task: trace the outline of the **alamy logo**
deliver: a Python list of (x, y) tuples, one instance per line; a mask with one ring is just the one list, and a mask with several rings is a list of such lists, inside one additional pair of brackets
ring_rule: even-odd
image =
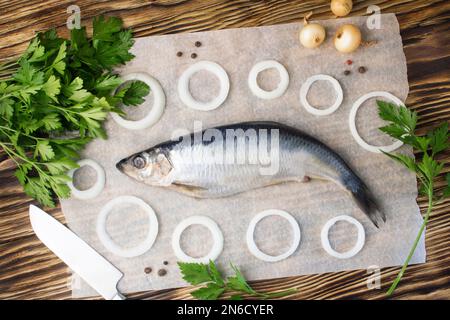
[[(187, 155), (187, 162), (195, 164), (220, 164), (255, 165), (259, 165), (259, 171), (261, 175), (273, 175), (277, 173), (279, 169), (279, 129), (261, 129), (247, 128), (225, 129), (225, 132), (215, 128), (203, 130), (201, 121), (194, 121), (194, 132), (192, 136), (188, 130), (182, 129), (175, 130), (172, 135), (172, 140), (180, 142), (190, 154)], [(202, 145), (206, 147), (200, 148), (192, 147), (193, 145), (198, 146)]]
[(67, 14), (71, 14), (67, 19), (66, 25), (69, 30), (76, 29), (80, 29), (81, 27), (81, 11), (79, 6), (75, 5), (70, 5), (67, 9)]
[(367, 22), (366, 23), (369, 30), (372, 30), (377, 29), (377, 30), (381, 29), (381, 8), (375, 5), (370, 5), (367, 9), (367, 13), (372, 15), (367, 18)]

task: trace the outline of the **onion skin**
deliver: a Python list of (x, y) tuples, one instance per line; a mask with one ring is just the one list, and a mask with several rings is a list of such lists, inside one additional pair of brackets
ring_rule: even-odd
[(301, 30), (299, 35), (299, 39), (302, 45), (307, 48), (311, 48), (310, 49), (319, 47), (322, 44), (326, 37), (326, 33), (325, 29), (322, 25), (315, 23), (307, 23)]
[(334, 44), (336, 48), (339, 52), (346, 53), (350, 53), (356, 50), (360, 45), (362, 41), (361, 30), (356, 26), (351, 24), (347, 24), (340, 27), (336, 32), (334, 39)]
[(332, 11), (336, 16), (341, 17), (348, 15), (351, 11), (353, 6), (352, 0), (332, 0), (330, 6), (331, 11)]

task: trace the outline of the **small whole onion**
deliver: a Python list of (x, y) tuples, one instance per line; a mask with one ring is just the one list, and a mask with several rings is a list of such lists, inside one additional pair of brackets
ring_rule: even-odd
[(354, 51), (361, 45), (362, 39), (361, 33), (358, 27), (351, 24), (347, 24), (342, 26), (338, 29), (334, 38), (334, 44), (336, 48), (340, 52), (345, 53), (349, 53)]
[(308, 23), (306, 22), (300, 32), (299, 39), (302, 45), (307, 48), (316, 48), (320, 46), (322, 44), (326, 37), (326, 33), (325, 29), (322, 25), (315, 23)]
[(351, 11), (353, 6), (352, 0), (332, 0), (330, 6), (331, 10), (336, 16), (341, 17), (348, 15)]

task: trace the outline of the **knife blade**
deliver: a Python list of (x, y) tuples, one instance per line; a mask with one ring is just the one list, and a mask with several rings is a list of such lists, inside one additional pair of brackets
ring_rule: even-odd
[(32, 227), (38, 238), (56, 255), (103, 297), (109, 300), (122, 300), (126, 298), (120, 294), (117, 288), (118, 281), (123, 277), (123, 273), (108, 261), (74, 233), (44, 211), (33, 205), (30, 205), (29, 214)]

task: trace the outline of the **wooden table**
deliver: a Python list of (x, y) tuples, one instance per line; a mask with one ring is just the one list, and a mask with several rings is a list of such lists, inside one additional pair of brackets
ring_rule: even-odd
[[(306, 13), (314, 9), (314, 19), (325, 19), (333, 17), (329, 9), (329, 1), (253, 0), (202, 0), (194, 1), (172, 0), (155, 0), (85, 1), (76, 1), (81, 10), (82, 23), (88, 23), (94, 16), (104, 13), (122, 17), (128, 27), (132, 28), (136, 37), (183, 32), (190, 32), (237, 27), (247, 27), (296, 22)], [(369, 4), (375, 4), (381, 7), (383, 13), (394, 12), (399, 19), (408, 66), (410, 89), (407, 106), (418, 111), (420, 132), (450, 118), (450, 0), (417, 0), (387, 1), (356, 1), (351, 15), (364, 15)], [(28, 218), (28, 206), (34, 202), (23, 193), (13, 174), (15, 165), (0, 150), (0, 299), (64, 299), (72, 296), (68, 283), (70, 274), (66, 266), (45, 247), (41, 244), (32, 231)], [(393, 298), (406, 299), (450, 299), (450, 199), (435, 208), (426, 233), (427, 263), (410, 267)], [(0, 5), (0, 59), (16, 57), (25, 49), (34, 32), (54, 27), (63, 35), (68, 35), (65, 25), (68, 15), (65, 10), (73, 1), (1, 0)], [(382, 290), (368, 290), (366, 286), (367, 274), (365, 270), (296, 277), (255, 282), (254, 286), (260, 290), (285, 289), (295, 287), (299, 289), (298, 294), (288, 297), (298, 299), (384, 299), (384, 293), (400, 268), (384, 268), (382, 272)], [(134, 298), (165, 299), (188, 299), (190, 288), (140, 293), (129, 295)], [(50, 211), (58, 220), (65, 221), (59, 207)], [(446, 163), (444, 171), (449, 172), (450, 151), (443, 156)], [(419, 198), (418, 202), (423, 212), (426, 205), (425, 198)], [(444, 180), (442, 175), (436, 188), (442, 188)]]

